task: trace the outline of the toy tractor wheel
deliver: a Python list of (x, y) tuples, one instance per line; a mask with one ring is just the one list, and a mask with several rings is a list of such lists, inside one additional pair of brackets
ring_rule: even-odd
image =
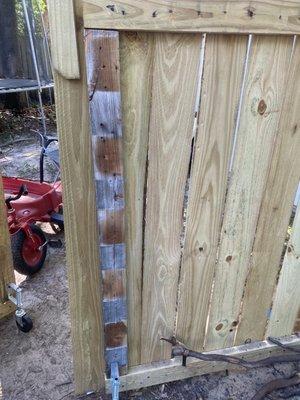
[(51, 221), (50, 225), (52, 229), (55, 234), (59, 234), (59, 233), (64, 231), (64, 226), (63, 224), (59, 224), (53, 223)]
[(50, 222), (50, 225), (52, 229), (55, 234), (58, 234), (64, 231), (63, 213), (63, 208), (64, 207), (60, 206), (57, 213), (54, 213), (57, 215), (62, 217), (62, 219), (60, 222), (59, 219), (55, 222)]
[(44, 264), (47, 252), (47, 241), (45, 236), (43, 232), (39, 227), (35, 225), (31, 225), (32, 234), (38, 246), (34, 246), (30, 238), (26, 236), (25, 232), (21, 230), (11, 236), (14, 269), (20, 273), (26, 275), (31, 275), (38, 272), (42, 268)]
[(30, 317), (26, 314), (21, 317), (16, 319), (16, 324), (19, 330), (23, 332), (28, 333), (33, 327), (33, 323)]

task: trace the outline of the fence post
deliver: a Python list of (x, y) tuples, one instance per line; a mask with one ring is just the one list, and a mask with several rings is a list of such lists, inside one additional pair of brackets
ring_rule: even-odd
[(0, 174), (0, 258), (1, 262), (0, 275), (0, 319), (11, 313), (14, 309), (13, 303), (7, 302), (7, 296), (6, 285), (9, 283), (14, 282), (14, 275), (12, 265), (12, 261), (10, 241), (7, 224), (7, 219), (6, 212), (4, 204), (4, 198), (2, 178)]
[[(104, 388), (104, 379), (103, 332), (101, 302), (102, 296), (100, 285), (98, 235), (95, 202), (95, 193), (89, 122), (88, 97), (85, 62), (83, 28), (80, 24), (77, 28), (77, 33), (67, 32), (71, 38), (77, 39), (80, 68), (80, 79), (67, 79), (63, 73), (66, 69), (66, 65), (60, 63), (60, 68), (54, 72), (57, 117), (60, 146), (62, 176), (64, 195), (64, 214), (69, 285), (69, 294), (73, 347), (74, 369), (76, 392), (80, 394), (85, 392), (98, 390)], [(54, 18), (60, 15), (61, 4), (65, 1), (48, 0), (51, 36), (57, 38), (57, 34), (62, 33), (61, 18)], [(82, 9), (81, 0), (75, 0), (75, 14), (78, 21), (82, 19)], [(53, 51), (57, 51), (56, 46), (64, 46), (66, 38), (61, 36), (60, 40), (52, 41)], [(67, 1), (72, 6), (69, 11), (73, 12), (73, 2)], [(64, 54), (59, 49), (57, 54)], [(68, 61), (68, 57), (63, 59)]]

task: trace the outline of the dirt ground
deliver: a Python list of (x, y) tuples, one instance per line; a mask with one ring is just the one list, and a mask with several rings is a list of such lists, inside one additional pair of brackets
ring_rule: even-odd
[[(13, 317), (0, 321), (0, 400), (50, 400), (75, 399), (72, 366), (69, 313), (68, 308), (68, 294), (66, 273), (65, 250), (64, 246), (60, 249), (49, 248), (47, 259), (43, 270), (35, 276), (28, 278), (16, 273), (17, 282), (24, 288), (24, 305), (34, 322), (34, 329), (26, 335), (17, 330)], [(299, 371), (300, 365), (292, 364), (281, 365), (268, 368), (263, 368), (242, 373), (225, 373), (216, 374), (146, 389), (134, 393), (122, 394), (120, 399), (151, 400), (170, 399), (179, 400), (183, 399), (194, 400), (251, 400), (256, 391), (264, 384), (276, 378), (291, 376), (295, 371)], [(0, 136), (0, 171), (6, 175), (17, 175), (30, 178), (38, 178), (38, 169), (39, 147), (33, 135), (29, 141), (19, 142), (13, 146), (2, 146)], [(277, 399), (288, 398), (292, 400), (300, 399), (300, 387), (294, 387), (273, 394), (265, 399)], [(47, 175), (49, 179), (55, 175), (55, 168), (49, 164), (47, 168)], [(83, 399), (100, 399), (100, 395), (95, 395), (79, 397)], [(49, 226), (44, 226), (48, 236), (54, 237)], [(58, 234), (57, 238), (64, 240), (63, 234)]]

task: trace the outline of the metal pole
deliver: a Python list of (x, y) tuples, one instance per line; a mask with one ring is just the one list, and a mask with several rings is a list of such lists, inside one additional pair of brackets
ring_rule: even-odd
[[(44, 112), (42, 99), (41, 95), (42, 89), (39, 72), (36, 54), (33, 37), (33, 34), (28, 14), (27, 7), (27, 0), (22, 0), (22, 2), (24, 13), (27, 29), (28, 31), (31, 50), (32, 56), (36, 77), (36, 79), (38, 83), (38, 94), (40, 113), (42, 122), (43, 130), (43, 137), (45, 138), (47, 135), (46, 120)], [(45, 144), (41, 142), (42, 146)]]
[[(37, 7), (38, 8), (42, 24), (43, 31), (44, 35), (43, 48), (44, 48), (46, 63), (46, 68), (48, 76), (48, 77), (53, 79), (53, 70), (51, 55), (50, 49), (47, 32), (46, 31), (45, 24), (41, 9), (38, 1), (36, 1)], [(51, 89), (52, 88), (48, 88), (49, 92), (50, 103), (53, 104)], [(48, 61), (50, 65), (50, 69), (49, 68)], [(51, 73), (51, 77), (50, 76), (50, 71), (51, 70)]]
[(41, 85), (37, 60), (36, 53), (34, 45), (33, 35), (31, 25), (29, 19), (27, 8), (27, 0), (22, 0), (22, 2), (24, 13), (26, 24), (29, 36), (30, 45), (32, 56), (32, 60), (33, 60), (36, 77), (40, 91), (42, 90)]

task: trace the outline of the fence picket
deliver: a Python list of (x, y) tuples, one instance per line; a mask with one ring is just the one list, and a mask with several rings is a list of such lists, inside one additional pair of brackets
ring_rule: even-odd
[(247, 76), (245, 86), (245, 98), (242, 105), (240, 124), (237, 136), (237, 143), (224, 214), (220, 246), (216, 268), (207, 335), (205, 345), (206, 350), (229, 347), (233, 345), (239, 314), (244, 285), (246, 280), (258, 217), (268, 173), (279, 117), (278, 111), (282, 104), (292, 46), (292, 37), (271, 37), (255, 36), (252, 43)]
[(146, 179), (146, 166), (148, 145), (149, 120), (152, 84), (153, 54), (154, 41), (153, 35), (145, 33), (120, 33), (120, 58), (122, 106), (123, 123), (125, 183), (125, 192), (126, 204), (125, 208), (126, 224), (127, 263), (128, 317), (128, 331), (129, 365), (139, 365), (141, 361), (141, 335), (142, 313), (142, 278), (144, 219), (144, 206), (145, 200), (144, 195)]
[(287, 247), (277, 287), (267, 332), (267, 336), (284, 336), (289, 334), (293, 331), (295, 323), (300, 307), (299, 285), (300, 279), (300, 207), (298, 206), (297, 212), (294, 220), (291, 237)]
[(155, 39), (155, 45), (153, 75), (152, 105), (150, 115), (147, 188), (143, 288), (142, 329), (142, 347), (141, 362), (145, 363), (170, 357), (170, 346), (160, 341), (161, 336), (167, 336), (174, 333), (177, 288), (181, 250), (180, 245), (180, 237), (182, 229), (182, 214), (186, 181), (188, 171), (193, 130), (194, 112), (200, 55), (201, 34), (156, 34)]
[(256, 340), (264, 337), (267, 321), (269, 317), (273, 294), (277, 281), (281, 256), (286, 235), (292, 207), (300, 176), (300, 137), (299, 133), (300, 125), (300, 93), (298, 89), (300, 84), (300, 42), (297, 41), (292, 55), (284, 101), (280, 114), (277, 137), (263, 200), (260, 211), (253, 249), (250, 271), (246, 285), (240, 324), (237, 331), (236, 343), (241, 343), (249, 338)]
[(195, 154), (191, 172), (190, 189), (187, 211), (186, 237), (183, 252), (179, 298), (177, 330), (177, 336), (190, 346), (201, 351), (203, 344), (208, 310), (218, 243), (219, 233), (228, 175), (228, 169), (232, 147), (236, 113), (242, 80), (243, 62), (246, 52), (247, 37), (243, 36), (208, 35), (206, 41), (204, 71), (202, 87), (199, 128), (195, 144)]

